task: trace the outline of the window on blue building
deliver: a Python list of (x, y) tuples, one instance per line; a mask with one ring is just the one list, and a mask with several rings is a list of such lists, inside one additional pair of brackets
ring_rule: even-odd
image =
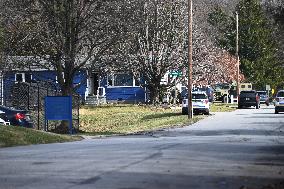
[(114, 86), (133, 86), (133, 76), (129, 74), (115, 74), (114, 77)]
[(136, 86), (137, 84), (134, 79), (133, 74), (125, 73), (117, 73), (115, 74), (109, 75), (108, 78), (108, 86)]
[(31, 83), (32, 81), (32, 75), (29, 73), (16, 73), (15, 76), (15, 82), (24, 82)]

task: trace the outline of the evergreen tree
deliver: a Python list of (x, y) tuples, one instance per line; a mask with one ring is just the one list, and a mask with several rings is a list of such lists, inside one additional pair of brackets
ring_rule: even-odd
[[(274, 32), (274, 27), (266, 17), (264, 12), (258, 0), (241, 0), (237, 6), (236, 9), (239, 15), (239, 54), (241, 63), (240, 68), (242, 72), (249, 81), (254, 83), (258, 88), (262, 88), (267, 84), (276, 85), (280, 83), (283, 72), (281, 65), (277, 60), (276, 55), (278, 45), (273, 36)], [(213, 12), (209, 14), (209, 22), (219, 30), (220, 34), (217, 40), (218, 44), (223, 48), (227, 50), (232, 54), (235, 54), (236, 45), (236, 24), (235, 15), (230, 15), (225, 12), (221, 8), (217, 7)]]

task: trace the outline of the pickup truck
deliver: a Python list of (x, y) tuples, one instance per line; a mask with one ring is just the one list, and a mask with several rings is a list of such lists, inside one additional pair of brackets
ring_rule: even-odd
[(260, 98), (257, 92), (253, 90), (249, 91), (241, 91), (239, 96), (238, 99), (238, 107), (239, 109), (244, 107), (248, 107), (255, 106), (256, 109), (259, 109), (260, 107)]

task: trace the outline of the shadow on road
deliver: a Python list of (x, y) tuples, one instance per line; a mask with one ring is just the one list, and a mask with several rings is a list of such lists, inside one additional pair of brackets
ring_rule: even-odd
[[(282, 132), (278, 129), (274, 130), (268, 130), (262, 129), (264, 130), (243, 129), (239, 129), (231, 130), (233, 129), (229, 129), (225, 130), (202, 130), (182, 131), (165, 131), (149, 132), (154, 136), (172, 137), (185, 136), (217, 136), (236, 135), (242, 135), (261, 136), (284, 136), (284, 132)], [(257, 124), (259, 123), (254, 123)]]
[[(259, 182), (265, 184), (280, 183), (284, 181), (280, 179), (273, 179), (257, 177), (248, 177), (234, 176), (228, 175), (224, 178), (216, 176), (190, 175), (176, 174), (172, 174), (169, 169), (168, 172), (164, 174), (154, 173), (145, 173), (130, 171), (132, 172), (122, 172), (118, 171), (109, 173), (105, 175), (91, 177), (84, 180), (78, 180), (77, 182), (73, 182), (72, 184), (81, 188), (84, 186), (96, 186), (96, 188), (114, 188), (114, 186), (119, 186), (118, 189), (146, 189), (169, 188), (184, 189), (211, 188), (226, 189), (230, 188), (239, 189), (267, 189), (264, 185), (260, 186)], [(246, 186), (252, 186), (250, 187), (244, 187)]]
[[(274, 118), (275, 119), (284, 118), (284, 113), (283, 115), (269, 114), (262, 114), (264, 116), (259, 116), (257, 115), (262, 115), (260, 114), (256, 114), (256, 116), (245, 117), (248, 118)], [(266, 116), (269, 115), (271, 116)]]

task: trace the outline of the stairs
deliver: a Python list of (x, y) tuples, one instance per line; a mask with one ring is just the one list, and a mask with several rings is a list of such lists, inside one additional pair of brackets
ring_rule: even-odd
[(88, 105), (95, 105), (106, 104), (106, 97), (104, 96), (86, 96), (85, 104)]

